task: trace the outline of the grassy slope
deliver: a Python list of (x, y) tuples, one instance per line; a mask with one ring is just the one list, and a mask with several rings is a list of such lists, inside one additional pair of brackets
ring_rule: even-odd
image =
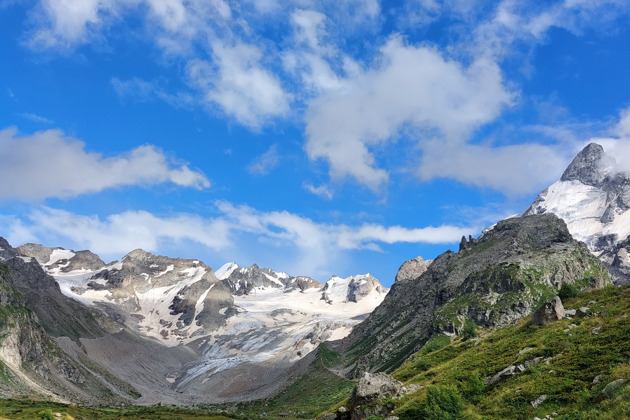
[[(608, 383), (616, 379), (630, 379), (630, 287), (619, 288), (610, 286), (601, 290), (584, 293), (565, 302), (565, 309), (587, 306), (589, 301), (597, 301), (591, 306), (591, 316), (581, 319), (563, 320), (540, 327), (529, 326), (529, 317), (517, 325), (486, 333), (479, 340), (459, 341), (445, 345), (444, 339), (433, 340), (392, 374), (403, 382), (426, 386), (419, 391), (408, 395), (396, 403), (400, 418), (414, 418), (427, 407), (429, 384), (442, 390), (446, 387), (453, 387), (450, 392), (463, 403), (461, 415), (451, 418), (526, 418), (543, 417), (554, 412), (564, 419), (611, 419), (630, 418), (630, 382), (618, 390), (614, 396), (601, 402), (596, 402), (596, 397)], [(490, 388), (482, 384), (485, 378), (513, 365), (532, 359), (538, 356), (551, 359)], [(544, 394), (548, 398), (535, 409), (530, 403)], [(598, 384), (593, 383), (594, 377), (602, 374), (607, 376)], [(532, 348), (520, 355), (521, 350)]]

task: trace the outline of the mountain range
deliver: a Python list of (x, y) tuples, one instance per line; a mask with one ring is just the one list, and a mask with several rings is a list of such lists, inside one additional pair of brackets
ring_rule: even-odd
[(630, 284), (630, 176), (617, 168), (614, 160), (597, 144), (589, 144), (575, 157), (558, 182), (543, 191), (528, 209), (485, 230), (479, 238), (463, 238), (457, 253), (450, 250), (427, 262), (419, 256), (402, 264), (390, 291), (369, 274), (344, 278), (334, 276), (323, 285), (306, 276), (295, 276), (254, 265), (245, 268), (229, 262), (215, 271), (200, 261), (157, 256), (139, 249), (108, 265), (92, 252), (25, 244), (15, 248), (0, 238), (0, 280), (1, 324), (0, 359), (4, 379), (0, 383), (0, 393), (6, 397), (21, 393), (51, 400), (107, 404), (191, 404), (254, 400), (271, 397), (296, 381), (320, 371), (322, 366), (338, 377), (356, 380), (371, 372), (392, 372), (438, 336), (455, 340), (467, 331), (496, 329), (517, 323), (568, 286), (574, 291), (600, 289), (609, 284)]

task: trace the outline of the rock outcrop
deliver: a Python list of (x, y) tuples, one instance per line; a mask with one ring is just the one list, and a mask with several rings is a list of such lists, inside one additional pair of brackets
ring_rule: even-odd
[(399, 365), (436, 333), (460, 334), (467, 319), (482, 327), (495, 327), (515, 322), (528, 315), (543, 301), (555, 296), (563, 283), (571, 283), (582, 289), (601, 287), (610, 282), (610, 275), (600, 261), (592, 255), (584, 244), (572, 239), (563, 220), (551, 215), (510, 218), (500, 222), (476, 241), (470, 241), (473, 245), (456, 253), (448, 251), (437, 257), (424, 273), (414, 280), (396, 282), (381, 305), (345, 339), (335, 344), (335, 348), (344, 354), (345, 365), (343, 369), (350, 377), (361, 377), (365, 371), (389, 371)]
[(614, 281), (619, 284), (630, 282), (630, 262), (627, 255), (630, 250), (630, 188), (630, 174), (618, 168), (614, 158), (606, 154), (600, 145), (592, 143), (585, 147), (574, 159), (565, 171), (560, 180), (543, 191), (522, 215), (553, 213), (563, 219), (574, 238), (585, 242), (591, 251), (601, 259), (611, 271)]
[(557, 296), (547, 301), (538, 309), (532, 314), (531, 321), (531, 325), (544, 325), (556, 321), (563, 319), (565, 316), (565, 311), (560, 298)]
[(399, 269), (395, 278), (395, 282), (402, 282), (410, 280), (415, 280), (427, 270), (433, 260), (425, 260), (420, 256), (404, 262)]

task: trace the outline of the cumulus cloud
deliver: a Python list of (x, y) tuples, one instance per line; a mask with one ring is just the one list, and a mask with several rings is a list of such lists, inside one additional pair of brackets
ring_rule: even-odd
[(214, 58), (213, 63), (202, 60), (192, 60), (188, 66), (188, 74), (193, 84), (202, 90), (208, 102), (219, 105), (224, 112), (242, 124), (254, 128), (259, 128), (269, 118), (286, 116), (290, 109), (291, 95), (284, 91), (279, 79), (265, 68), (262, 63), (262, 51), (255, 46), (242, 43), (230, 46), (216, 42), (211, 45)]
[(326, 92), (310, 102), (306, 114), (306, 150), (310, 159), (327, 159), (332, 177), (350, 176), (373, 189), (377, 189), (388, 180), (388, 171), (379, 167), (370, 147), (393, 141), (403, 126), (409, 124), (423, 128), (437, 135), (449, 144), (462, 143), (475, 128), (494, 119), (513, 99), (514, 94), (504, 86), (501, 71), (495, 63), (487, 61), (477, 61), (467, 67), (447, 59), (435, 49), (405, 45), (399, 37), (393, 37), (382, 47), (378, 66), (346, 80), (342, 89)]
[[(288, 266), (295, 273), (314, 275), (329, 275), (331, 266), (341, 258), (344, 253), (360, 250), (380, 251), (383, 245), (401, 243), (443, 244), (457, 242), (463, 235), (478, 232), (481, 227), (461, 227), (450, 225), (409, 228), (398, 226), (384, 226), (376, 224), (351, 225), (320, 223), (305, 217), (285, 211), (264, 212), (244, 205), (238, 206), (225, 201), (215, 202), (217, 213), (215, 217), (201, 217), (197, 215), (183, 213), (167, 216), (158, 216), (145, 211), (128, 211), (103, 218), (93, 215), (82, 215), (48, 207), (37, 207), (18, 217), (0, 216), (0, 227), (11, 243), (36, 242), (63, 243), (76, 249), (87, 248), (101, 255), (118, 258), (136, 247), (156, 253), (166, 243), (192, 242), (214, 252), (237, 249), (242, 254), (262, 247), (276, 250), (277, 266)], [(284, 259), (286, 255), (291, 255), (290, 261)]]
[(104, 157), (97, 153), (86, 151), (84, 143), (76, 139), (66, 136), (60, 130), (49, 130), (35, 133), (31, 135), (19, 135), (14, 127), (0, 131), (0, 178), (12, 181), (3, 183), (0, 187), (0, 198), (13, 198), (31, 200), (41, 200), (51, 197), (67, 198), (83, 194), (95, 193), (110, 188), (138, 185), (144, 186), (170, 182), (179, 186), (200, 189), (210, 187), (210, 182), (202, 173), (192, 170), (186, 165), (175, 165), (156, 147), (149, 145), (140, 146), (122, 155), (111, 157)]
[(254, 175), (266, 175), (277, 166), (280, 161), (280, 157), (277, 150), (277, 145), (274, 144), (264, 153), (255, 159), (247, 168), (250, 173)]

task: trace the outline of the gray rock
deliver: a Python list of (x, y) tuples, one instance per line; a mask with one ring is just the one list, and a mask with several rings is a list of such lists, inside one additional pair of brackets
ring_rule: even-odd
[(565, 312), (560, 298), (557, 296), (547, 301), (532, 315), (531, 322), (532, 325), (544, 325), (554, 321), (560, 320), (564, 318)]
[(565, 316), (568, 317), (572, 317), (576, 316), (576, 310), (574, 309), (565, 309)]
[(628, 381), (625, 379), (618, 379), (607, 384), (601, 392), (595, 397), (594, 402), (600, 402), (604, 400), (612, 397), (616, 391)]
[(337, 415), (334, 413), (326, 413), (321, 416), (321, 420), (335, 420), (337, 419)]
[(602, 146), (595, 143), (591, 143), (585, 147), (582, 151), (578, 153), (561, 177), (561, 181), (578, 180), (584, 184), (599, 187), (602, 185), (609, 173), (608, 167), (612, 164), (611, 159), (604, 151)]
[(504, 380), (516, 375), (517, 373), (517, 366), (511, 365), (494, 375), (490, 377), (485, 380), (485, 385), (489, 386), (493, 386)]
[(530, 402), (533, 408), (537, 408), (539, 406), (546, 400), (548, 396), (546, 394), (542, 394), (535, 400)]
[(576, 317), (579, 318), (583, 318), (587, 316), (590, 309), (591, 308), (585, 307), (581, 307), (576, 310)]
[(592, 382), (594, 384), (599, 384), (606, 376), (607, 375), (601, 374), (595, 377)]
[(394, 282), (402, 282), (416, 279), (422, 275), (427, 269), (434, 260), (425, 260), (420, 256), (404, 262), (399, 269)]

